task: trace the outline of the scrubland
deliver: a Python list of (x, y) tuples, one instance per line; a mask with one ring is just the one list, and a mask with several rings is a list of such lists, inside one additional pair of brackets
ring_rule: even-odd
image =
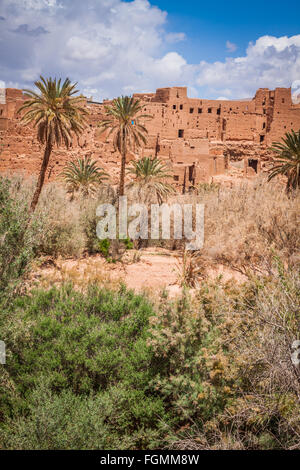
[[(177, 252), (181, 261), (181, 294), (171, 300), (165, 291), (155, 296), (131, 291), (123, 284), (108, 287), (90, 279), (83, 286), (67, 283), (42, 289), (27, 281), (35, 267), (47, 259), (89, 257), (99, 252), (110, 263), (126, 263), (124, 255), (134, 246), (130, 240), (114, 245), (100, 242), (95, 235), (97, 205), (104, 200), (115, 201), (114, 191), (107, 185), (96, 198), (76, 198), (71, 201), (61, 184), (52, 183), (45, 186), (33, 219), (27, 228), (28, 207), (33, 189), (31, 182), (15, 178), (0, 181), (0, 279), (1, 299), (0, 338), (6, 343), (6, 365), (1, 365), (0, 414), (0, 445), (2, 449), (149, 449), (154, 448), (193, 449), (300, 449), (300, 372), (291, 360), (291, 344), (300, 337), (299, 217), (300, 195), (296, 193), (288, 197), (281, 185), (261, 180), (231, 188), (203, 185), (196, 194), (177, 196), (170, 201), (205, 203), (205, 241), (203, 249), (191, 255), (183, 251), (183, 242), (177, 240), (147, 241), (146, 246), (160, 246)], [(227, 266), (244, 276), (244, 283), (209, 277), (209, 268), (218, 265)], [(135, 243), (136, 263), (143, 244)]]

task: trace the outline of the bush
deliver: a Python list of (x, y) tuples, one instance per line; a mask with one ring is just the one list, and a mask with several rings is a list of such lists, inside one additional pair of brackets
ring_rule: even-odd
[[(158, 444), (157, 437), (161, 434), (159, 421), (167, 417), (162, 398), (151, 394), (149, 384), (157, 370), (151, 366), (152, 354), (146, 344), (148, 319), (153, 313), (151, 305), (142, 297), (121, 289), (119, 293), (92, 288), (85, 294), (81, 294), (66, 286), (61, 290), (53, 289), (47, 292), (35, 291), (30, 296), (17, 298), (9, 311), (4, 315), (1, 324), (1, 337), (5, 341), (7, 349), (6, 381), (7, 385), (1, 393), (1, 409), (5, 411), (2, 419), (5, 423), (1, 432), (4, 448), (65, 448), (64, 446), (87, 448), (109, 446), (131, 448), (138, 446), (150, 447)], [(68, 419), (69, 433), (67, 437), (62, 439)], [(103, 430), (99, 431), (99, 419), (103, 424)], [(85, 443), (85, 437), (90, 433), (90, 437)], [(60, 416), (57, 422), (57, 412)]]
[(163, 294), (155, 307), (146, 299), (122, 288), (117, 292), (92, 287), (85, 293), (76, 292), (70, 286), (46, 291), (33, 291), (30, 295), (17, 298), (2, 313), (0, 321), (0, 335), (7, 344), (7, 363), (1, 372), (2, 389), (0, 397), (1, 448), (29, 449), (102, 448), (109, 449), (142, 449), (172, 447), (178, 449), (242, 449), (299, 448), (299, 375), (291, 362), (290, 347), (299, 330), (299, 276), (286, 270), (277, 262), (277, 277), (255, 280), (241, 286), (216, 282), (203, 285), (191, 299), (186, 292), (179, 301), (171, 302)]
[(24, 273), (33, 255), (31, 243), (25, 233), (28, 219), (28, 209), (26, 204), (20, 200), (12, 198), (11, 193), (11, 182), (7, 179), (0, 177), (0, 292), (14, 287), (19, 279)]

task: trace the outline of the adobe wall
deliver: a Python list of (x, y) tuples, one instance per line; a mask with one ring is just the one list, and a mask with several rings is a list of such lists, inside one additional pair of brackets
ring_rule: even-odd
[[(140, 99), (144, 105), (144, 113), (152, 115), (153, 119), (144, 122), (149, 134), (147, 145), (137, 153), (128, 156), (128, 161), (141, 155), (157, 156), (163, 159), (174, 171), (174, 184), (180, 188), (188, 188), (201, 182), (208, 181), (215, 175), (226, 173), (229, 162), (245, 160), (245, 176), (256, 174), (264, 167), (270, 156), (269, 147), (273, 141), (280, 140), (286, 131), (300, 129), (300, 105), (293, 105), (291, 97), (291, 89), (279, 88), (273, 90), (259, 89), (252, 100), (227, 101), (187, 98), (187, 88), (183, 87), (157, 89), (156, 93), (135, 94), (134, 97)], [(5, 103), (0, 102), (0, 172), (15, 172), (21, 170), (28, 174), (38, 173), (40, 166), (43, 149), (37, 142), (34, 128), (22, 126), (17, 110), (23, 102), (24, 98), (21, 90), (5, 89)], [(47, 179), (57, 178), (68, 160), (88, 155), (98, 161), (110, 175), (114, 184), (118, 181), (120, 166), (119, 154), (113, 148), (112, 141), (106, 142), (105, 135), (101, 135), (97, 126), (104, 116), (104, 105), (110, 102), (96, 103), (86, 101), (84, 105), (89, 113), (87, 128), (79, 140), (75, 139), (70, 150), (62, 148), (54, 150), (51, 159)]]

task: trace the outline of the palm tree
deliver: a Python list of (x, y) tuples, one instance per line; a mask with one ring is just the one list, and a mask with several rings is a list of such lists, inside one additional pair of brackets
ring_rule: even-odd
[(77, 159), (77, 161), (72, 161), (67, 164), (64, 169), (61, 175), (67, 185), (68, 191), (73, 197), (76, 192), (81, 192), (84, 196), (93, 195), (96, 191), (100, 184), (107, 178), (107, 174), (103, 170), (102, 168), (97, 166), (97, 161), (92, 161), (90, 157), (86, 157), (83, 159)]
[(149, 202), (149, 200), (154, 193), (158, 202), (160, 203), (168, 196), (176, 192), (173, 186), (165, 181), (172, 176), (169, 172), (169, 169), (165, 163), (160, 159), (156, 157), (153, 158), (149, 157), (144, 157), (137, 161), (131, 161), (131, 167), (127, 169), (129, 173), (135, 176), (135, 178), (132, 182), (128, 184), (128, 188), (133, 188), (137, 189), (139, 198)]
[(293, 129), (290, 134), (287, 132), (282, 140), (284, 142), (274, 142), (271, 150), (276, 153), (275, 160), (275, 166), (270, 169), (268, 180), (269, 181), (277, 175), (281, 174), (287, 177), (287, 185), (286, 189), (288, 193), (292, 190), (294, 190), (300, 187), (300, 130), (296, 133)]
[(37, 129), (37, 138), (40, 143), (45, 145), (44, 153), (37, 184), (31, 203), (30, 209), (30, 213), (34, 212), (43, 186), (48, 165), (51, 153), (54, 145), (58, 147), (63, 143), (68, 149), (72, 140), (73, 132), (78, 138), (85, 126), (85, 120), (86, 110), (79, 105), (83, 100), (82, 96), (72, 96), (77, 93), (76, 84), (72, 84), (67, 77), (61, 85), (61, 79), (58, 80), (50, 78), (45, 79), (40, 75), (40, 79), (34, 83), (40, 93), (29, 90), (23, 90), (28, 98), (21, 107), (18, 112), (26, 111), (21, 120), (24, 125), (33, 124)]
[(142, 111), (143, 107), (140, 101), (128, 96), (122, 96), (114, 100), (111, 105), (105, 106), (106, 115), (107, 119), (103, 120), (99, 125), (102, 132), (109, 129), (108, 138), (112, 133), (114, 146), (121, 154), (121, 168), (119, 190), (119, 195), (123, 197), (124, 193), (126, 157), (128, 151), (147, 143), (146, 142), (147, 128), (141, 123), (141, 119), (153, 118), (152, 116), (145, 114), (138, 114)]

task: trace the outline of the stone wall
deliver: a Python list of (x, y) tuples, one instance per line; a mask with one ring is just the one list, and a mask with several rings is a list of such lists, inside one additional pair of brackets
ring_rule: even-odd
[[(300, 129), (300, 105), (292, 104), (291, 89), (278, 88), (273, 91), (266, 89), (259, 89), (253, 99), (235, 101), (191, 99), (187, 97), (187, 88), (183, 87), (157, 89), (156, 93), (135, 94), (134, 97), (140, 99), (144, 105), (144, 113), (152, 115), (152, 119), (144, 122), (149, 134), (147, 145), (138, 151), (128, 155), (128, 160), (142, 156), (157, 156), (163, 159), (174, 171), (174, 184), (179, 188), (192, 186), (202, 182), (210, 181), (211, 177), (226, 173), (229, 161), (245, 161), (245, 176), (258, 173), (270, 156), (269, 147), (273, 141), (280, 140), (286, 131)], [(25, 100), (21, 90), (6, 89), (4, 102), (0, 101), (0, 172), (5, 173), (22, 171), (26, 174), (35, 174), (39, 171), (43, 149), (37, 142), (34, 128), (22, 126), (17, 110)], [(111, 140), (106, 142), (106, 136), (100, 133), (97, 125), (104, 116), (104, 105), (110, 102), (94, 103), (86, 100), (84, 105), (89, 113), (87, 128), (79, 140), (75, 139), (69, 151), (63, 148), (54, 149), (46, 178), (51, 179), (58, 177), (67, 161), (87, 155), (98, 161), (110, 175), (113, 183), (117, 182), (120, 169), (120, 156), (114, 149)]]

